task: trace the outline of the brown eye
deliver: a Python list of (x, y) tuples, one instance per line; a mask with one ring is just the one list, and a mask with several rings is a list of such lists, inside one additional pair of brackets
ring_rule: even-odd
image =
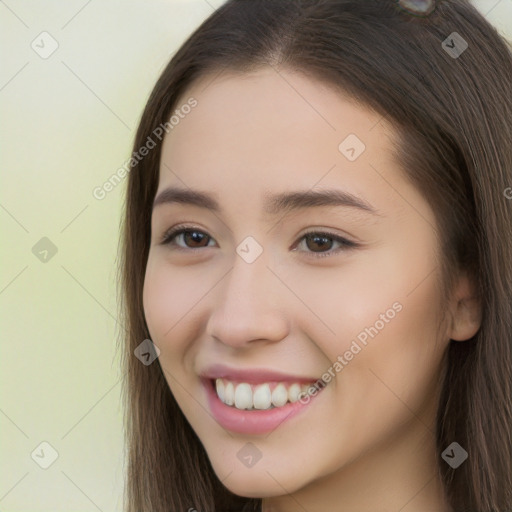
[[(207, 246), (209, 238), (208, 235), (198, 231), (190, 231), (188, 230), (183, 232), (183, 239), (187, 246), (196, 247), (202, 247)], [(206, 245), (204, 243), (206, 240)]]
[[(305, 242), (305, 250), (299, 252), (304, 252), (315, 257), (326, 257), (335, 255), (344, 250), (358, 247), (358, 244), (337, 235), (324, 232), (309, 232), (301, 237), (299, 245), (303, 242)], [(337, 244), (340, 246), (336, 249), (333, 249), (333, 244)]]
[(307, 248), (315, 253), (318, 249), (321, 253), (322, 250), (328, 250), (332, 247), (333, 241), (332, 243), (333, 237), (328, 236), (315, 234), (309, 234), (305, 236)]
[[(191, 228), (179, 229), (174, 228), (165, 234), (161, 244), (177, 245), (179, 248), (188, 249), (207, 247), (211, 238), (205, 233), (196, 229)], [(176, 241), (180, 236), (185, 245), (177, 244)]]

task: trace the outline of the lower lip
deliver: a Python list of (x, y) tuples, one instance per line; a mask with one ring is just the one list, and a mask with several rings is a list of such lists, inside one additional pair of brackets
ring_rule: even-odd
[(287, 404), (283, 406), (265, 410), (240, 410), (234, 407), (224, 404), (219, 398), (214, 388), (214, 383), (209, 379), (201, 379), (206, 391), (210, 409), (216, 421), (225, 429), (234, 432), (245, 434), (262, 434), (273, 431), (282, 424), (298, 414), (308, 408), (321, 392), (320, 390), (315, 396), (311, 396), (308, 403), (304, 404), (299, 401)]

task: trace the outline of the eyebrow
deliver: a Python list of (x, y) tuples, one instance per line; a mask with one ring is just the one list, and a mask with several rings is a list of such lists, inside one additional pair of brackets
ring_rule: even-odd
[[(369, 203), (361, 198), (345, 191), (332, 189), (317, 191), (312, 190), (287, 192), (278, 194), (265, 193), (265, 213), (272, 215), (283, 214), (298, 210), (314, 207), (337, 206), (356, 208), (374, 215), (379, 215), (378, 211)], [(209, 193), (197, 190), (169, 187), (160, 192), (153, 202), (153, 210), (159, 205), (176, 203), (192, 205), (220, 213), (221, 209), (219, 202)]]

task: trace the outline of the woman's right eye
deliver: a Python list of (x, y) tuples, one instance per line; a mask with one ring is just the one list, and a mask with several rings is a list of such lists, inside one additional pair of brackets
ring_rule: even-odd
[[(213, 240), (211, 237), (202, 231), (195, 228), (185, 228), (178, 226), (167, 231), (163, 236), (161, 241), (161, 245), (168, 245), (175, 246), (179, 249), (184, 249), (184, 250), (207, 247), (209, 245), (204, 245), (204, 241), (209, 241)], [(183, 241), (184, 245), (177, 243), (177, 239)]]

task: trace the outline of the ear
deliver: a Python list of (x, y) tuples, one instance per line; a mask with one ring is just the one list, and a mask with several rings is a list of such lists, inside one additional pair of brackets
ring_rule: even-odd
[(475, 286), (466, 273), (461, 273), (453, 290), (449, 306), (451, 317), (451, 324), (448, 331), (450, 339), (457, 341), (464, 341), (473, 337), (478, 331), (481, 325), (482, 310), (481, 306), (481, 302), (476, 292)]

